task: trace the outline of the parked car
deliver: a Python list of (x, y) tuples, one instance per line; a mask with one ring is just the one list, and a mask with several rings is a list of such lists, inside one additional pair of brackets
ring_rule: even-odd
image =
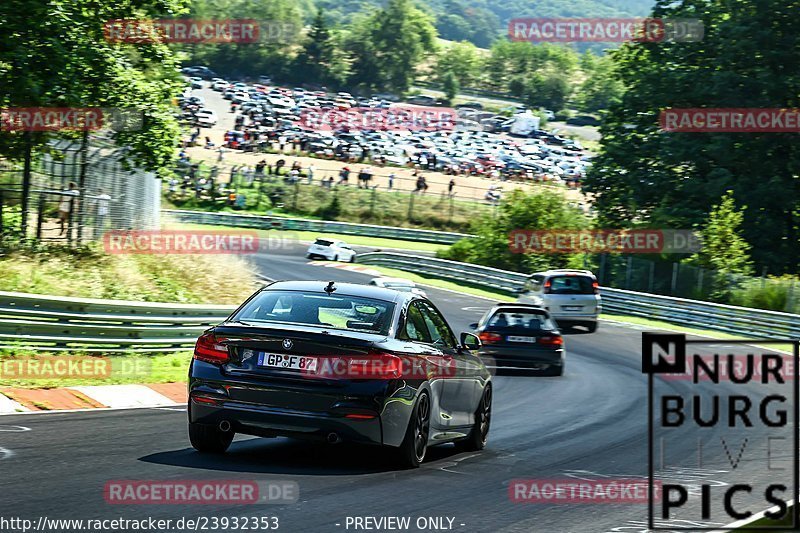
[(403, 467), (417, 467), (424, 461), (429, 445), (451, 442), (463, 451), (479, 451), (486, 446), (490, 427), (492, 399), (491, 374), (472, 351), (480, 348), (480, 341), (472, 333), (462, 332), (458, 341), (443, 316), (430, 301), (415, 294), (364, 285), (308, 281), (276, 282), (256, 292), (226, 321), (205, 331), (197, 341), (189, 371), (188, 433), (193, 448), (204, 453), (223, 453), (229, 448), (236, 433), (266, 437), (286, 436), (336, 444), (342, 441), (385, 446)]
[(602, 309), (597, 279), (591, 271), (585, 270), (557, 269), (533, 274), (529, 277), (520, 293), (517, 302), (542, 304), (556, 321), (560, 327), (585, 326), (591, 334), (598, 328), (598, 317)]
[(407, 99), (407, 102), (413, 104), (417, 105), (421, 105), (434, 106), (440, 103), (437, 99), (431, 96), (423, 95), (415, 95), (417, 96), (412, 96)]
[(427, 297), (426, 293), (422, 289), (418, 288), (414, 282), (410, 280), (402, 278), (384, 277), (380, 277), (374, 278), (369, 282), (370, 285), (397, 290), (403, 292), (411, 292), (423, 297)]
[(501, 303), (494, 306), (483, 315), (479, 322), (471, 325), (482, 344), (478, 354), (489, 369), (501, 369), (513, 371), (534, 371), (551, 376), (562, 376), (565, 366), (565, 355), (563, 338), (547, 310), (537, 304)]
[(317, 238), (309, 247), (306, 254), (307, 258), (312, 259), (319, 258), (333, 261), (354, 262), (357, 253), (348, 245), (345, 242), (322, 238)]
[(190, 85), (192, 89), (199, 89), (203, 88), (203, 79), (199, 77), (191, 77), (190, 80)]
[(210, 109), (204, 108), (197, 111), (196, 115), (196, 121), (199, 126), (207, 127), (211, 127), (217, 123), (217, 116), (215, 112)]

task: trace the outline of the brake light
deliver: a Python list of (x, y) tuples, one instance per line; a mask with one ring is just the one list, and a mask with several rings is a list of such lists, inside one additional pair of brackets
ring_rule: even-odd
[(481, 332), (478, 337), (482, 342), (484, 344), (489, 344), (501, 341), (502, 340), (502, 336), (496, 333), (488, 332)]
[(563, 338), (560, 336), (544, 336), (538, 338), (538, 343), (543, 345), (554, 346), (559, 346), (563, 345)]
[(194, 359), (216, 364), (228, 363), (229, 357), (228, 347), (220, 343), (227, 339), (215, 337), (212, 333), (205, 333), (198, 338), (194, 352)]
[(551, 292), (551, 281), (549, 278), (544, 284), (543, 289), (543, 293), (547, 293), (546, 294)]
[(596, 281), (594, 281), (592, 285), (594, 293), (595, 294), (599, 294), (600, 290), (599, 289), (599, 283)]

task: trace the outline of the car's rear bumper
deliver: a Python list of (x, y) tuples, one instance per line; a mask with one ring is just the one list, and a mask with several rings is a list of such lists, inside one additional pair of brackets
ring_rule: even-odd
[(479, 351), (479, 356), (486, 366), (491, 369), (503, 368), (508, 369), (534, 370), (551, 368), (564, 365), (564, 350), (540, 349), (499, 348), (488, 348), (484, 346)]
[(321, 382), (259, 379), (229, 374), (216, 365), (194, 360), (190, 366), (189, 389), (189, 422), (218, 426), (224, 420), (230, 422), (233, 432), (265, 437), (284, 436), (314, 440), (328, 440), (330, 433), (335, 433), (339, 440), (369, 444), (399, 445), (403, 440), (412, 409), (413, 401), (418, 389), (406, 380), (356, 380), (334, 384)]
[(233, 401), (223, 401), (213, 405), (199, 402), (197, 398), (190, 398), (190, 422), (217, 426), (224, 420), (230, 422), (233, 432), (265, 437), (285, 436), (310, 440), (330, 441), (333, 433), (338, 440), (368, 444), (383, 444), (381, 417), (366, 419), (349, 419), (342, 415), (338, 416), (316, 412), (306, 412), (298, 410), (265, 406), (249, 403)]

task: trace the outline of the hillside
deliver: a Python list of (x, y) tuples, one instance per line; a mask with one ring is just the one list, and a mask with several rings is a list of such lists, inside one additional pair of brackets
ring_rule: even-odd
[[(488, 47), (495, 38), (504, 34), (510, 19), (525, 17), (609, 17), (648, 16), (655, 0), (547, 0), (546, 0), (417, 0), (420, 7), (434, 15), (436, 19), (436, 25), (441, 38), (449, 40), (467, 40), (481, 47)], [(372, 5), (377, 6), (386, 3), (380, 0), (317, 0), (316, 4), (324, 9), (325, 13), (332, 21), (346, 23), (351, 15)]]

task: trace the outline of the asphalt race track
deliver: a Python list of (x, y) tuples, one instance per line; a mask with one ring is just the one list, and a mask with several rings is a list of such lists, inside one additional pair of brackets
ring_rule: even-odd
[[(226, 456), (204, 457), (190, 449), (186, 432), (186, 413), (181, 409), (149, 409), (0, 416), (0, 484), (3, 493), (0, 515), (28, 518), (172, 518), (208, 516), (278, 516), (281, 531), (356, 531), (346, 521), (348, 517), (411, 516), (412, 532), (418, 517), (451, 517), (453, 531), (589, 532), (646, 531), (647, 504), (517, 503), (509, 500), (509, 482), (514, 479), (627, 479), (647, 476), (647, 380), (641, 372), (641, 330), (603, 322), (596, 334), (576, 333), (565, 335), (568, 356), (565, 377), (496, 376), (492, 426), (488, 448), (478, 454), (459, 454), (449, 445), (431, 449), (425, 463), (418, 470), (396, 470), (375, 449), (301, 443), (285, 439), (237, 438)], [(108, 480), (147, 480), (196, 479), (291, 480), (299, 484), (300, 497), (296, 504), (231, 506), (186, 505), (108, 505), (102, 493)], [(705, 452), (699, 460), (697, 434), (692, 427), (674, 429), (668, 439), (663, 480), (721, 485), (781, 478), (791, 487), (788, 472), (765, 472), (760, 457), (763, 442), (752, 439), (734, 469), (720, 447), (719, 437), (725, 438), (735, 461), (743, 438), (724, 429), (704, 434)], [(260, 273), (274, 279), (315, 279), (365, 283), (367, 275), (309, 263), (298, 249), (255, 256)], [(491, 301), (430, 288), (428, 294), (458, 332), (475, 322)], [(755, 512), (770, 507), (756, 491), (750, 497), (738, 495), (736, 501)], [(699, 496), (694, 494), (679, 518), (699, 520)], [(687, 380), (658, 385), (687, 394), (696, 386)], [(733, 522), (715, 508), (708, 527)], [(699, 522), (669, 521), (675, 531)], [(718, 391), (739, 391), (729, 384), (716, 386)]]

